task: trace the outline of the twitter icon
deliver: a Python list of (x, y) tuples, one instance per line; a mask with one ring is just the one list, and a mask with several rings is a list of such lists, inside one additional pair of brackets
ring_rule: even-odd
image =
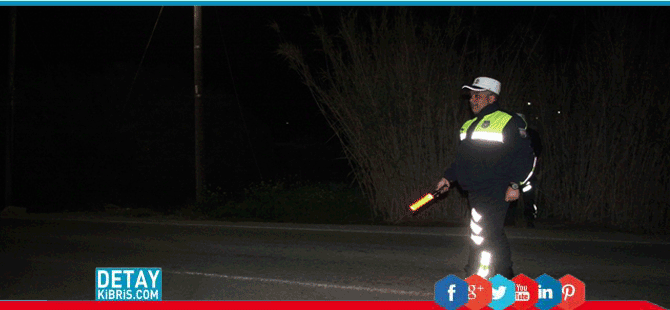
[(488, 306), (494, 310), (501, 310), (506, 308), (512, 305), (515, 301), (515, 283), (499, 274), (489, 279), (489, 280), (492, 285), (492, 301)]
[(500, 286), (497, 288), (492, 288), (492, 300), (498, 300), (502, 298), (505, 294), (506, 288), (505, 286)]

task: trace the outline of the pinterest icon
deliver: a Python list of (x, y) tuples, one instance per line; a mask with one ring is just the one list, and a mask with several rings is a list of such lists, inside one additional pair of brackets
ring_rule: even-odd
[(568, 274), (563, 277), (559, 279), (562, 289), (562, 300), (557, 306), (564, 310), (571, 310), (577, 308), (585, 302), (585, 284), (573, 276)]

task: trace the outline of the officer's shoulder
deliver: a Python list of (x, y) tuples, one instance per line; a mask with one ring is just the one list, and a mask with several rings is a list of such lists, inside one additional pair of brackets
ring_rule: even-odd
[(472, 118), (471, 118), (467, 120), (462, 124), (464, 125), (470, 123), (476, 120), (478, 118), (476, 117)]
[(513, 123), (516, 127), (521, 128), (526, 128), (527, 126), (527, 122), (520, 116), (516, 113), (501, 109), (500, 112), (507, 114), (512, 117), (511, 118), (509, 123)]

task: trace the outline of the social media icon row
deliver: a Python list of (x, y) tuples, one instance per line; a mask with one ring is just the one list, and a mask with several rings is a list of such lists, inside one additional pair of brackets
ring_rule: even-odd
[(557, 280), (546, 274), (542, 275), (534, 280), (525, 275), (521, 274), (510, 280), (498, 274), (488, 280), (477, 275), (473, 275), (463, 280), (454, 275), (450, 275), (437, 282), (435, 286), (435, 302), (447, 310), (455, 310), (463, 305), (472, 310), (478, 310), (487, 306), (494, 310), (501, 310), (511, 306), (519, 310), (526, 310), (535, 307), (541, 310), (547, 310), (557, 306), (564, 310), (571, 310), (577, 308), (585, 302), (585, 284), (570, 274)]

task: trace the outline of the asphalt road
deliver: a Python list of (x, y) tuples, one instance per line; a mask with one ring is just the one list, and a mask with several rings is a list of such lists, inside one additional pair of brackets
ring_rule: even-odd
[[(95, 300), (95, 267), (161, 267), (163, 271), (163, 300), (433, 300), (434, 283), (451, 273), (463, 278), (462, 268), (466, 259), (466, 228), (349, 226), (250, 223), (137, 221), (133, 220), (79, 220), (49, 219), (44, 216), (40, 219), (0, 219), (0, 300)], [(586, 283), (586, 300), (645, 300), (670, 309), (670, 241), (639, 235), (564, 230), (507, 228), (512, 248), (515, 272), (535, 278), (545, 273), (557, 279), (569, 273)]]

